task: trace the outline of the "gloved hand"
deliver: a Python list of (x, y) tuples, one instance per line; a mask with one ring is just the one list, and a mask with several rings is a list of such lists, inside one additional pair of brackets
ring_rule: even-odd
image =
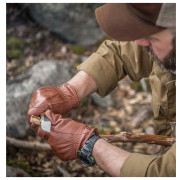
[(78, 159), (77, 153), (83, 146), (91, 135), (94, 133), (98, 134), (98, 133), (97, 129), (88, 127), (87, 125), (77, 122), (71, 119), (65, 119), (59, 114), (54, 114), (52, 111), (48, 110), (44, 113), (51, 121), (52, 126), (51, 127), (51, 131), (49, 132), (43, 131), (41, 127), (39, 127), (38, 131), (38, 135), (41, 137), (46, 139), (48, 143), (51, 147), (54, 152), (60, 159), (65, 161), (67, 160), (71, 160)]
[(30, 125), (31, 126), (35, 129), (36, 125), (30, 122), (30, 118), (32, 114), (33, 115), (39, 116), (39, 115), (47, 110), (51, 110), (55, 113), (58, 114), (62, 114), (62, 115), (67, 113), (74, 108), (75, 108), (79, 105), (79, 101), (77, 93), (74, 87), (71, 85), (67, 83), (65, 83), (60, 86), (54, 87), (42, 87), (38, 89), (33, 93), (30, 103), (27, 115), (27, 120)]

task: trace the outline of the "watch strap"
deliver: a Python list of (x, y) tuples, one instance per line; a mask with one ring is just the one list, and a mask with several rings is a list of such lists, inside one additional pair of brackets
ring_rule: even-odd
[(100, 137), (96, 134), (94, 133), (86, 142), (81, 150), (78, 151), (78, 156), (82, 163), (86, 166), (92, 166), (96, 163), (94, 157), (92, 155), (92, 151), (94, 147), (94, 145), (96, 142)]

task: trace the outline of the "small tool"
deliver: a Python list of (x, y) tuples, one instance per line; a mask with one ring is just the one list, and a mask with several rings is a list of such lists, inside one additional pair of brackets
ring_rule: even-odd
[[(135, 143), (133, 142), (141, 143), (156, 144), (160, 145), (167, 146), (173, 145), (176, 141), (175, 134), (175, 122), (171, 123), (172, 131), (174, 135), (173, 137), (167, 136), (158, 135), (154, 135), (142, 133), (135, 133), (122, 132), (118, 134), (108, 135), (99, 134), (102, 138), (111, 143), (123, 142), (124, 143), (130, 142)], [(31, 118), (30, 122), (31, 122), (39, 126), (45, 131), (50, 132), (51, 130), (51, 122), (48, 117), (47, 118), (45, 114), (42, 114), (41, 117), (36, 116), (32, 115)]]
[(50, 120), (46, 115), (42, 114), (40, 117), (32, 115), (30, 121), (30, 122), (35, 124), (39, 126), (41, 126), (42, 129), (47, 132), (50, 132), (51, 128), (51, 121)]

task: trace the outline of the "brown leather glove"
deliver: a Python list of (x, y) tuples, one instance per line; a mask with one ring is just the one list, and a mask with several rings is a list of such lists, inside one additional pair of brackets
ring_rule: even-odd
[(52, 111), (48, 110), (44, 113), (51, 121), (52, 126), (51, 127), (51, 132), (49, 132), (43, 131), (41, 127), (39, 127), (38, 131), (38, 135), (41, 137), (46, 139), (48, 143), (51, 147), (54, 152), (60, 159), (65, 161), (67, 160), (71, 160), (78, 159), (77, 152), (81, 149), (88, 139), (93, 133), (98, 133), (97, 129), (88, 127), (87, 125), (77, 122), (71, 119), (65, 119), (59, 114), (54, 114)]
[(77, 93), (74, 87), (71, 85), (67, 83), (65, 83), (60, 86), (54, 87), (42, 87), (38, 89), (33, 93), (30, 103), (27, 116), (27, 120), (29, 124), (33, 127), (36, 127), (36, 125), (30, 122), (30, 119), (31, 115), (35, 115), (39, 116), (39, 115), (47, 110), (51, 110), (55, 113), (58, 114), (62, 114), (62, 115), (67, 113), (74, 108), (75, 108), (79, 105), (79, 101)]

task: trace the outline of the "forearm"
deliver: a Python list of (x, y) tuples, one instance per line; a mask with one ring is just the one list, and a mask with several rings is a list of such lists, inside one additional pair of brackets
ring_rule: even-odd
[[(105, 171), (112, 176), (120, 176), (120, 169), (123, 163), (130, 153), (108, 143), (105, 140), (101, 139), (96, 142), (92, 153), (95, 159), (97, 164)], [(87, 73), (83, 71), (79, 71), (68, 83), (72, 85), (76, 90), (79, 98), (80, 100), (90, 94), (97, 91), (97, 86), (95, 82)]]
[(71, 80), (67, 82), (67, 83), (71, 85), (75, 88), (78, 95), (79, 99), (80, 100), (90, 94), (97, 91), (97, 86), (95, 82), (87, 73), (83, 71), (79, 71)]
[(93, 149), (92, 154), (95, 159), (97, 164), (106, 172), (112, 176), (115, 177), (119, 177), (120, 175), (120, 170), (125, 160), (131, 153), (128, 152), (110, 144), (104, 140), (103, 139), (99, 139), (95, 144), (95, 145)]

